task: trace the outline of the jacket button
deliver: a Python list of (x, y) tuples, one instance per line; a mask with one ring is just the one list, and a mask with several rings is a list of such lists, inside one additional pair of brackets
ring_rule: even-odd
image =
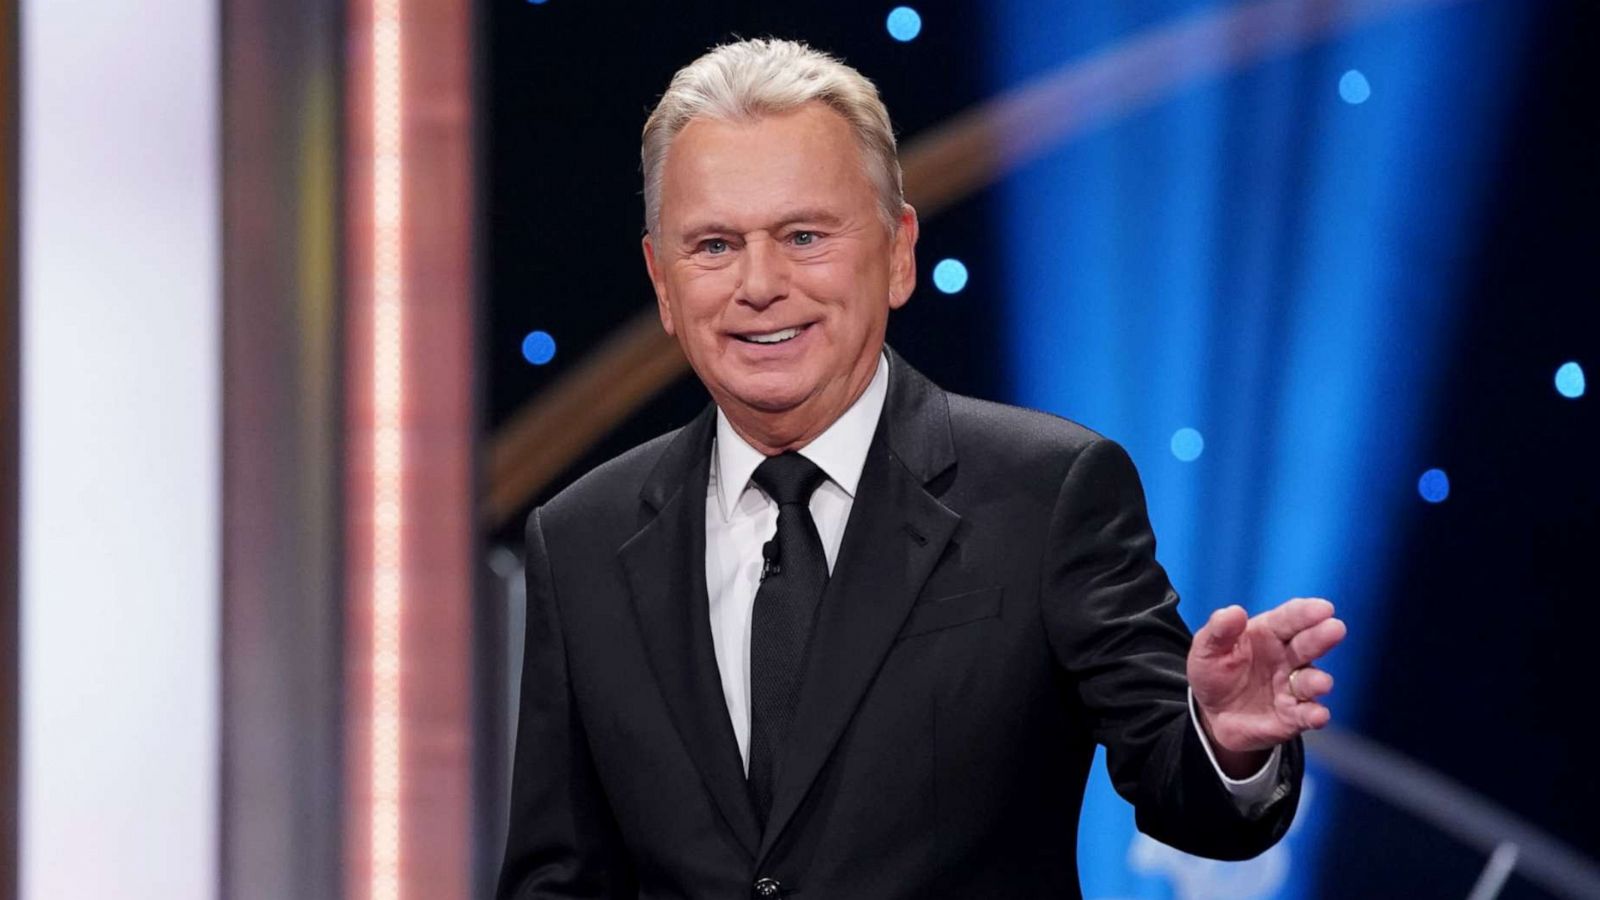
[(770, 877), (762, 877), (753, 884), (753, 896), (762, 900), (768, 900), (779, 897), (782, 891), (782, 885), (778, 880)]

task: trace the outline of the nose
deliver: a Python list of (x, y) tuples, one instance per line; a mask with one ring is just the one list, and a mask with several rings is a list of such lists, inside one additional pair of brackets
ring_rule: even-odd
[(742, 256), (738, 301), (759, 310), (763, 309), (786, 296), (789, 282), (788, 261), (776, 241), (764, 238), (750, 240)]

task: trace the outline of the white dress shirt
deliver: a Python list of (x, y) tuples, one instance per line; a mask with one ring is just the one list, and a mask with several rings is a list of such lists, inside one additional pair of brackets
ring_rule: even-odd
[[(775, 535), (778, 508), (750, 478), (765, 456), (739, 437), (719, 408), (706, 501), (706, 578), (713, 643), (723, 691), (741, 757), (748, 771), (750, 719), (750, 638), (753, 606), (763, 563), (762, 546)], [(887, 397), (889, 360), (882, 356), (868, 388), (844, 414), (809, 444), (798, 451), (828, 476), (813, 494), (809, 506), (822, 543), (830, 574), (835, 564), (866, 457)], [(1217, 772), (1242, 810), (1254, 807), (1272, 798), (1280, 749), (1276, 749), (1258, 774), (1244, 780), (1230, 779), (1217, 766)], [(1191, 692), (1190, 715), (1215, 768), (1216, 758), (1199, 724)]]

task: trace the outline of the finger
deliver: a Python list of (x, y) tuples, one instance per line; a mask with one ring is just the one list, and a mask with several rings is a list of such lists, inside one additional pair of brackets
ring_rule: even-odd
[(1294, 598), (1256, 617), (1279, 639), (1286, 642), (1300, 632), (1333, 617), (1334, 605), (1323, 598)]
[(1331, 712), (1327, 707), (1315, 702), (1303, 702), (1296, 705), (1294, 712), (1295, 717), (1303, 730), (1318, 730), (1328, 725), (1331, 720)]
[(1329, 618), (1297, 634), (1290, 640), (1288, 653), (1291, 664), (1297, 667), (1305, 666), (1323, 656), (1344, 639), (1347, 633), (1347, 628), (1344, 622), (1337, 618)]
[(1207, 622), (1195, 637), (1195, 643), (1202, 656), (1209, 657), (1225, 656), (1230, 653), (1247, 627), (1249, 619), (1247, 614), (1241, 606), (1234, 605), (1213, 611)]
[(1293, 670), (1288, 686), (1289, 692), (1297, 702), (1313, 701), (1330, 693), (1333, 688), (1334, 680), (1330, 673), (1322, 670), (1308, 667)]

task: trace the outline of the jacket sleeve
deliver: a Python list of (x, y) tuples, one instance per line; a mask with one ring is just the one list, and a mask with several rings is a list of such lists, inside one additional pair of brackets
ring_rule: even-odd
[(561, 619), (539, 509), (529, 517), (526, 536), (527, 621), (507, 844), (496, 895), (499, 900), (546, 900), (550, 898), (632, 898), (637, 892), (632, 866), (600, 784), (573, 694)]
[(1138, 829), (1155, 839), (1189, 853), (1219, 859), (1245, 859), (1265, 851), (1288, 830), (1297, 802), (1304, 757), (1299, 738), (1284, 747), (1271, 801), (1242, 811), (1214, 769), (1188, 712), (1186, 660), (1192, 636), (1177, 611), (1178, 598), (1155, 555), (1155, 544), (1138, 475), (1127, 453), (1113, 441), (1101, 439), (1082, 448), (1064, 476), (1053, 512), (1041, 593), (1045, 621), (1056, 660), (1070, 676), (1096, 739), (1107, 748), (1107, 766), (1117, 792), (1135, 806)]

